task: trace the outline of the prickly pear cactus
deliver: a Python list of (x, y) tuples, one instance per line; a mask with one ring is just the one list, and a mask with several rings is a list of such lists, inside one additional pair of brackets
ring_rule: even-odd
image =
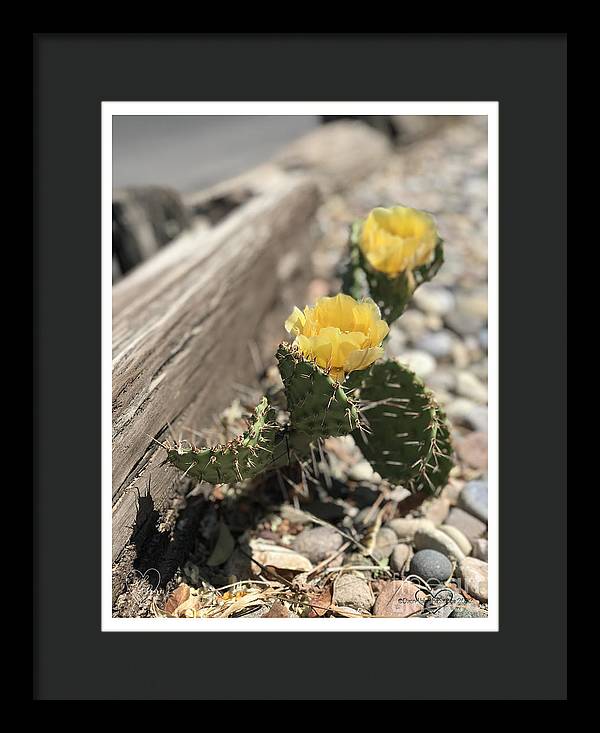
[[(313, 443), (323, 438), (351, 434), (375, 470), (390, 482), (404, 485), (414, 492), (436, 492), (445, 485), (452, 466), (452, 444), (443, 412), (417, 375), (395, 360), (375, 362), (385, 353), (382, 346), (391, 322), (400, 316), (417, 286), (433, 277), (443, 262), (443, 244), (431, 214), (399, 205), (390, 209), (375, 208), (365, 220), (353, 223), (350, 236), (350, 259), (343, 283), (345, 294), (320, 298), (313, 307), (295, 308), (284, 326), (295, 338), (294, 344), (280, 344), (276, 356), (284, 387), (288, 417), (286, 424), (277, 423), (277, 410), (263, 398), (247, 431), (227, 444), (198, 449), (185, 442), (168, 447), (167, 460), (190, 477), (214, 483), (237, 482), (308, 457)], [(359, 301), (366, 288), (371, 297)]]
[(295, 430), (310, 436), (312, 440), (323, 437), (347, 435), (359, 425), (359, 419), (355, 404), (349, 397), (344, 387), (330, 378), (317, 365), (303, 357), (298, 349), (287, 343), (281, 343), (276, 355), (280, 372), (284, 385), (291, 424)]
[(167, 450), (167, 460), (191, 478), (212, 483), (232, 483), (256, 476), (270, 468), (274, 468), (287, 463), (289, 454), (287, 433), (276, 422), (276, 412), (268, 403), (266, 396), (257, 406), (249, 428), (242, 434), (225, 445), (219, 445), (209, 448), (194, 448), (185, 440)]
[(381, 476), (393, 483), (401, 484), (414, 492), (424, 490), (435, 493), (445, 485), (452, 465), (452, 448), (444, 414), (436, 403), (431, 393), (411, 370), (395, 361), (390, 360), (372, 366), (369, 371), (361, 373), (358, 389), (361, 418), (367, 429), (355, 429), (353, 435), (363, 454)]

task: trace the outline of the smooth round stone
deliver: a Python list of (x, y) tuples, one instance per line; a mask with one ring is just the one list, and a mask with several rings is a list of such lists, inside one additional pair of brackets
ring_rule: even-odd
[(487, 481), (475, 480), (477, 481), (470, 481), (463, 489), (459, 497), (459, 506), (484, 522), (488, 522), (488, 485)]
[(346, 573), (339, 576), (335, 582), (333, 593), (333, 603), (337, 606), (354, 608), (354, 609), (367, 611), (371, 609), (375, 599), (372, 591), (368, 583), (362, 576)]
[(472, 555), (476, 558), (485, 562), (488, 562), (488, 540), (483, 538), (477, 538), (473, 543)]
[(449, 330), (441, 330), (441, 331), (425, 334), (419, 338), (415, 345), (417, 349), (427, 352), (437, 359), (443, 359), (451, 356), (456, 337)]
[(407, 366), (419, 376), (424, 379), (436, 370), (436, 360), (428, 352), (417, 350), (403, 352), (398, 358), (398, 361), (402, 364)]
[(339, 533), (328, 527), (319, 527), (305, 530), (295, 537), (292, 543), (292, 548), (301, 555), (307, 558), (314, 563), (318, 563), (324, 560), (337, 551), (343, 543), (343, 538)]
[(434, 531), (435, 525), (430, 520), (423, 518), (414, 518), (402, 517), (390, 520), (386, 525), (394, 531), (397, 537), (400, 542), (412, 542), (417, 531), (429, 529)]
[(390, 569), (394, 572), (400, 574), (404, 571), (412, 554), (412, 548), (406, 544), (397, 544), (394, 548), (390, 557)]
[(446, 534), (438, 529), (432, 529), (426, 528), (416, 531), (414, 538), (414, 545), (417, 550), (434, 550), (444, 555), (452, 561), (456, 562), (460, 562), (466, 557), (458, 545)]
[[(413, 342), (421, 336), (426, 329), (426, 316), (418, 310), (413, 309), (405, 312), (402, 317), (398, 327)], [(391, 328), (392, 332), (397, 329)]]
[(486, 524), (471, 514), (458, 507), (453, 507), (450, 512), (445, 522), (445, 526), (451, 526), (456, 528), (472, 543), (486, 532)]
[(460, 564), (460, 576), (464, 584), (465, 589), (469, 595), (483, 602), (487, 602), (488, 598), (488, 564), (475, 558), (467, 557)]
[(352, 466), (348, 472), (348, 478), (354, 481), (367, 481), (371, 480), (374, 474), (374, 470), (368, 461), (364, 460), (361, 460)]
[(458, 545), (465, 555), (470, 555), (473, 549), (471, 544), (468, 539), (461, 530), (453, 526), (447, 525), (442, 525), (439, 529), (446, 534)]
[(459, 395), (480, 403), (487, 403), (488, 397), (488, 393), (487, 386), (481, 382), (478, 378), (468, 371), (460, 371), (456, 376), (456, 390)]
[(398, 539), (395, 532), (391, 529), (386, 527), (381, 527), (377, 534), (372, 554), (377, 560), (381, 560), (390, 556), (394, 548), (398, 544)]
[(480, 330), (479, 337), (479, 341), (483, 349), (487, 351), (488, 347), (488, 330), (487, 328)]
[(477, 315), (461, 309), (455, 310), (446, 315), (446, 323), (451, 329), (462, 335), (478, 334), (482, 327), (484, 319)]
[(452, 574), (453, 566), (449, 559), (441, 553), (435, 550), (425, 549), (417, 552), (413, 557), (410, 564), (410, 575), (415, 574), (427, 581), (434, 579), (441, 582), (448, 580)]
[(440, 315), (444, 315), (450, 312), (455, 306), (455, 299), (453, 294), (447, 289), (424, 284), (415, 291), (413, 297), (414, 301), (418, 308), (425, 312)]

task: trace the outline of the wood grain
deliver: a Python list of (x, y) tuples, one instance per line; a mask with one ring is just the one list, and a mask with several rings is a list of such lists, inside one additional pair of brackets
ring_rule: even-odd
[(157, 509), (173, 494), (182, 477), (169, 466), (161, 466), (165, 453), (154, 440), (163, 441), (171, 430), (176, 434), (188, 425), (202, 431), (232, 399), (234, 382), (252, 383), (256, 371), (250, 355), (250, 344), (255, 343), (267, 350), (283, 335), (282, 321), (292, 304), (288, 282), (297, 280), (304, 289), (310, 269), (306, 266), (314, 240), (313, 218), (320, 199), (317, 186), (304, 177), (289, 175), (245, 201), (214, 229), (192, 229), (139, 267), (113, 288), (113, 381), (112, 385), (113, 449), (113, 560), (117, 559), (129, 541), (136, 514), (137, 496), (150, 479), (151, 494)]

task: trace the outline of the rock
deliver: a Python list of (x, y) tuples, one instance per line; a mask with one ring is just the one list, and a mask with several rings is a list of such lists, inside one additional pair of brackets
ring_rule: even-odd
[(454, 391), (456, 379), (455, 370), (447, 367), (440, 367), (433, 373), (432, 373), (428, 379), (428, 385), (433, 389), (437, 391), (450, 392)]
[(472, 543), (486, 532), (487, 528), (486, 524), (462, 509), (454, 506), (451, 510), (445, 523), (448, 526), (454, 527), (461, 531), (464, 536)]
[(428, 504), (424, 507), (423, 511), (425, 518), (429, 519), (435, 526), (442, 524), (448, 515), (450, 508), (450, 500), (441, 496), (428, 502)]
[(403, 581), (399, 580), (384, 582), (378, 585), (379, 591), (373, 607), (373, 615), (385, 617), (406, 617), (412, 615), (417, 615), (423, 611), (423, 605), (416, 600), (416, 595), (419, 590), (417, 586), (409, 581)]
[(488, 563), (471, 557), (462, 560), (459, 567), (460, 576), (464, 584), (465, 591), (470, 595), (483, 602), (487, 602), (488, 598)]
[(347, 474), (349, 479), (360, 482), (361, 481), (367, 481), (371, 480), (374, 474), (374, 471), (369, 462), (363, 459), (356, 463), (349, 469)]
[(381, 527), (377, 534), (374, 547), (371, 554), (378, 560), (381, 560), (390, 556), (394, 548), (398, 543), (398, 539), (395, 532), (391, 529), (387, 527)]
[(397, 359), (402, 365), (406, 365), (420, 377), (425, 378), (435, 371), (436, 367), (436, 361), (431, 355), (424, 351), (413, 350), (403, 352)]
[(369, 611), (373, 605), (374, 601), (374, 595), (368, 583), (363, 577), (349, 573), (345, 573), (338, 576), (334, 584), (333, 595), (333, 604), (337, 606), (347, 607), (359, 610)]
[(435, 550), (429, 549), (424, 549), (415, 553), (410, 563), (410, 575), (417, 575), (427, 582), (434, 581), (444, 582), (450, 578), (452, 574), (453, 568), (452, 562), (443, 554)]
[(309, 559), (303, 555), (291, 549), (271, 543), (265, 540), (255, 539), (249, 543), (251, 549), (252, 557), (256, 562), (252, 566), (253, 573), (257, 575), (263, 572), (261, 567), (256, 563), (260, 563), (263, 566), (270, 566), (280, 570), (287, 570), (300, 572), (313, 570), (313, 566)]
[(458, 505), (471, 514), (477, 517), (481, 520), (487, 522), (488, 518), (488, 485), (487, 481), (478, 480), (467, 483), (460, 495)]
[(485, 328), (480, 331), (479, 336), (479, 341), (482, 348), (487, 352), (488, 348), (488, 330), (489, 329)]
[(480, 432), (473, 432), (466, 436), (455, 441), (456, 452), (461, 460), (468, 465), (476, 469), (487, 470), (488, 460), (488, 449), (487, 434)]
[(487, 613), (474, 604), (466, 603), (461, 605), (457, 605), (452, 611), (449, 616), (451, 618), (487, 618)]
[(457, 479), (451, 478), (448, 484), (444, 488), (441, 493), (441, 497), (447, 498), (450, 503), (452, 507), (456, 504), (461, 491), (464, 486), (464, 481), (459, 480)]
[(476, 431), (487, 433), (488, 429), (488, 410), (486, 406), (477, 404), (471, 400), (462, 397), (451, 401), (446, 406), (446, 413), (449, 419), (456, 425), (463, 425)]
[(394, 572), (400, 574), (405, 570), (412, 555), (412, 549), (410, 545), (401, 543), (394, 547), (390, 557), (390, 569)]
[(473, 549), (471, 543), (461, 530), (454, 526), (448, 525), (442, 525), (439, 529), (450, 537), (460, 548), (466, 556), (471, 554)]
[(454, 342), (456, 338), (453, 333), (445, 329), (437, 332), (427, 333), (420, 337), (415, 344), (416, 348), (421, 351), (427, 352), (437, 359), (449, 358), (452, 354)]
[(407, 498), (411, 495), (411, 491), (403, 487), (398, 486), (391, 491), (388, 498), (392, 501), (397, 502), (402, 501)]
[(445, 321), (449, 328), (461, 335), (478, 334), (483, 326), (485, 319), (473, 313), (470, 313), (462, 309), (458, 308), (445, 315)]
[(414, 302), (420, 310), (442, 316), (452, 311), (455, 305), (455, 299), (453, 294), (449, 290), (425, 283), (416, 290), (413, 296)]
[(441, 553), (450, 559), (456, 562), (460, 562), (466, 557), (458, 545), (446, 534), (439, 529), (419, 529), (415, 534), (414, 539), (414, 545), (416, 550), (430, 549)]
[(488, 562), (488, 540), (483, 538), (479, 538), (473, 541), (473, 546), (472, 555), (476, 558), (485, 562)]
[(480, 403), (487, 404), (488, 398), (488, 393), (487, 386), (481, 382), (478, 378), (468, 371), (459, 371), (456, 376), (456, 390), (458, 394), (462, 396)]
[(394, 531), (400, 542), (412, 542), (417, 531), (421, 529), (435, 529), (435, 525), (430, 520), (423, 518), (397, 518), (389, 521), (385, 526), (390, 528)]
[(308, 558), (312, 563), (318, 563), (326, 559), (338, 550), (343, 543), (343, 539), (341, 535), (330, 527), (318, 527), (305, 530), (295, 537), (291, 545), (295, 551)]
[[(407, 337), (414, 342), (423, 334), (426, 329), (426, 316), (421, 312), (415, 309), (410, 309), (403, 314), (398, 326)], [(396, 330), (394, 327), (392, 330)]]

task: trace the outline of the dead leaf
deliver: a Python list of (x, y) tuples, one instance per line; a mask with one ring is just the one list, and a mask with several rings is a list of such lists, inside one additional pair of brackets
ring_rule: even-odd
[(219, 524), (219, 530), (217, 540), (213, 550), (210, 556), (206, 562), (206, 565), (210, 567), (214, 567), (222, 564), (227, 561), (233, 552), (235, 545), (235, 541), (229, 529), (225, 523), (221, 521)]
[(320, 594), (312, 596), (310, 599), (311, 608), (308, 615), (312, 618), (321, 617), (329, 610), (332, 600), (332, 591), (331, 586), (327, 586)]
[(168, 615), (174, 614), (177, 608), (189, 598), (190, 592), (190, 588), (186, 583), (182, 583), (170, 595), (165, 603), (164, 610)]
[(276, 601), (272, 606), (267, 613), (263, 614), (262, 618), (290, 618), (291, 615), (286, 607), (280, 601)]

